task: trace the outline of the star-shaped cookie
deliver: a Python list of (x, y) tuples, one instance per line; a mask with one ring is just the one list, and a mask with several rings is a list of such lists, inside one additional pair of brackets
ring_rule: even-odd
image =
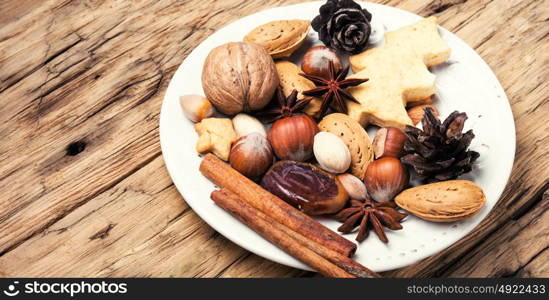
[(450, 48), (438, 33), (436, 17), (429, 17), (416, 23), (385, 34), (385, 45), (372, 49), (350, 57), (350, 63), (354, 73), (348, 78), (369, 78), (369, 81), (348, 90), (360, 103), (347, 102), (349, 116), (364, 126), (370, 123), (383, 127), (394, 127), (403, 128), (412, 123), (406, 112), (406, 104), (430, 97), (435, 93), (435, 77), (426, 67), (442, 63), (450, 57)]

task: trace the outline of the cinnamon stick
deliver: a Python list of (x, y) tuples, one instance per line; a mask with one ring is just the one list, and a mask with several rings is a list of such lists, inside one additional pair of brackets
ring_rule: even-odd
[(293, 231), (282, 224), (279, 223), (259, 212), (266, 221), (273, 227), (285, 233), (316, 253), (339, 267), (350, 274), (360, 278), (381, 278), (381, 275), (371, 270), (348, 257), (344, 255), (315, 242), (308, 239), (300, 234)]
[(204, 158), (200, 166), (200, 171), (213, 182), (222, 188), (225, 188), (237, 194), (243, 200), (263, 213), (269, 216), (276, 221), (299, 233), (306, 238), (346, 256), (351, 256), (356, 250), (356, 244), (346, 239), (313, 219), (276, 196), (272, 194), (238, 172), (211, 154), (207, 154)]
[(298, 242), (342, 269), (348, 273), (357, 277), (366, 278), (377, 278), (381, 276), (346, 256), (345, 256), (322, 245), (308, 239), (300, 234), (277, 222), (268, 216), (259, 211), (241, 199), (234, 193), (226, 189), (213, 192), (211, 196), (215, 203), (223, 202), (225, 206), (219, 205), (225, 208), (227, 202), (233, 202), (235, 207), (231, 214), (256, 231), (255, 227), (265, 227), (269, 234), (272, 234), (271, 231), (279, 231)]
[(228, 190), (224, 189), (212, 192), (211, 197), (214, 202), (269, 241), (288, 253), (316, 270), (323, 275), (330, 277), (353, 278), (355, 277), (302, 244), (289, 235), (275, 227), (259, 215), (260, 212), (241, 199), (236, 195)]

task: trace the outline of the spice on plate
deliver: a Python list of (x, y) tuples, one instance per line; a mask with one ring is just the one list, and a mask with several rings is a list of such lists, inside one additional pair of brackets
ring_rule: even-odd
[(347, 113), (347, 107), (344, 100), (346, 99), (354, 102), (359, 103), (350, 93), (345, 90), (346, 88), (359, 85), (369, 80), (367, 79), (351, 78), (345, 79), (346, 76), (349, 70), (349, 66), (348, 66), (339, 72), (336, 72), (334, 64), (330, 60), (329, 65), (329, 79), (325, 79), (314, 75), (300, 74), (300, 75), (314, 82), (317, 86), (317, 87), (307, 91), (303, 91), (303, 94), (307, 96), (312, 96), (316, 97), (323, 96), (322, 103), (318, 118), (321, 119), (326, 113), (331, 103), (335, 102), (336, 107), (340, 112)]
[(261, 187), (211, 154), (204, 155), (204, 157), (200, 166), (200, 171), (215, 184), (222, 188), (225, 188), (235, 193), (245, 201), (273, 219), (309, 239), (327, 247), (346, 256), (351, 256), (356, 250), (356, 244), (350, 241), (321, 224), (312, 218)]
[(269, 241), (275, 245), (318, 271), (325, 276), (336, 277), (349, 277), (372, 278), (380, 277), (380, 275), (372, 271), (342, 254), (328, 248), (324, 245), (311, 240), (297, 232), (276, 221), (268, 215), (263, 213), (242, 199), (237, 195), (229, 190), (225, 189), (213, 191), (211, 197), (214, 202)]
[(361, 242), (367, 238), (370, 230), (372, 228), (381, 241), (388, 244), (388, 239), (384, 231), (384, 226), (392, 230), (399, 230), (403, 228), (400, 223), (407, 215), (398, 211), (395, 202), (391, 201), (378, 203), (369, 199), (363, 201), (357, 200), (351, 200), (351, 207), (344, 209), (336, 215), (336, 219), (345, 223), (338, 228), (338, 231), (345, 233), (349, 233), (353, 231), (353, 229), (359, 226), (359, 231), (356, 238), (357, 242)]

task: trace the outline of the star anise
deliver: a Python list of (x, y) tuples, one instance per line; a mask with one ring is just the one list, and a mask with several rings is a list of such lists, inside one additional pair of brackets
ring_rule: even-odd
[(295, 114), (301, 111), (312, 99), (309, 97), (299, 100), (297, 100), (298, 91), (294, 89), (291, 94), (287, 97), (284, 96), (282, 89), (279, 85), (276, 92), (275, 97), (279, 105), (278, 107), (271, 107), (264, 110), (260, 112), (260, 116), (266, 116), (265, 122), (270, 123), (283, 118), (290, 117)]
[(336, 72), (333, 62), (329, 61), (329, 78), (327, 79), (317, 76), (300, 73), (300, 75), (314, 82), (317, 86), (317, 87), (307, 91), (302, 91), (303, 95), (319, 97), (323, 95), (320, 112), (317, 118), (322, 118), (326, 113), (330, 105), (334, 100), (340, 112), (347, 113), (347, 107), (344, 98), (354, 102), (359, 103), (345, 88), (359, 85), (369, 80), (367, 79), (352, 78), (344, 79), (349, 70), (349, 66), (346, 67), (339, 72)]
[(334, 218), (345, 223), (338, 228), (338, 231), (345, 233), (350, 233), (359, 225), (359, 230), (356, 239), (359, 243), (367, 238), (369, 233), (370, 228), (372, 228), (383, 243), (388, 243), (387, 237), (384, 231), (384, 226), (392, 230), (399, 230), (403, 228), (400, 223), (407, 215), (407, 214), (399, 212), (394, 201), (378, 202), (367, 199), (365, 201), (351, 200), (351, 206), (339, 212)]

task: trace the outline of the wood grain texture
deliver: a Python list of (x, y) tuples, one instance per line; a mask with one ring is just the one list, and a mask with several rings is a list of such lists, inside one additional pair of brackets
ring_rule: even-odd
[[(161, 101), (168, 83), (176, 69), (192, 49), (217, 29), (244, 16), (265, 8), (296, 3), (302, 1), (91, 1), (11, 1), (0, 1), (0, 138), (0, 276), (70, 276), (285, 277), (314, 275), (268, 261), (249, 253), (215, 232), (189, 208), (174, 187), (164, 167), (158, 139), (158, 124)], [(386, 276), (531, 277), (548, 276), (549, 217), (547, 213), (549, 198), (549, 123), (546, 118), (549, 111), (549, 41), (549, 1), (420, 0), (416, 1), (390, 0), (378, 2), (402, 8), (423, 16), (438, 15), (442, 24), (477, 50), (495, 72), (511, 102), (517, 130), (517, 152), (511, 179), (497, 206), (476, 230), (442, 252), (406, 268), (387, 272)]]

